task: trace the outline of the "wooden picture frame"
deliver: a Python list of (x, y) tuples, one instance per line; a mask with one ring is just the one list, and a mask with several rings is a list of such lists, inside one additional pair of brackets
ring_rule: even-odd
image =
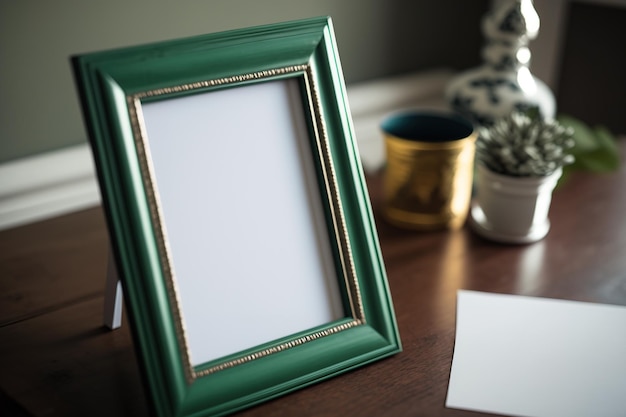
[(195, 416), (228, 414), (333, 376), (400, 351), (400, 342), (373, 219), (353, 134), (343, 79), (330, 18), (316, 18), (71, 57), (73, 68), (96, 165), (115, 258), (122, 283), (136, 350), (154, 414), (161, 416)]

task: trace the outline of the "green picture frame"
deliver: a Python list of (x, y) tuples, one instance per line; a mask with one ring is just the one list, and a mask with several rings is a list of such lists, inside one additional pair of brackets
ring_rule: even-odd
[(229, 414), (399, 352), (401, 345), (366, 187), (353, 132), (343, 78), (330, 18), (322, 17), (75, 56), (71, 60), (96, 167), (114, 255), (123, 287), (133, 338), (153, 415), (161, 416), (196, 416)]

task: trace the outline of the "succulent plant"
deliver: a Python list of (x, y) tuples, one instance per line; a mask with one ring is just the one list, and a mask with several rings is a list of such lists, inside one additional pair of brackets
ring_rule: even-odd
[(514, 112), (507, 116), (498, 120), (491, 126), (480, 129), (476, 146), (477, 160), (493, 172), (510, 176), (548, 176), (562, 166), (574, 163), (574, 158), (569, 151), (576, 145), (572, 137), (574, 133), (572, 128), (562, 126), (558, 121), (551, 119), (543, 119), (538, 114), (533, 115), (519, 112)]

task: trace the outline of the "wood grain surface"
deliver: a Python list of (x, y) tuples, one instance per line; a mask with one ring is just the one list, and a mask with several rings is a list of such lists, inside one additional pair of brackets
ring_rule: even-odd
[[(368, 183), (404, 349), (402, 353), (242, 412), (240, 416), (426, 416), (479, 416), (484, 414), (444, 408), (455, 337), (456, 292), (463, 289), (626, 305), (626, 168), (618, 172), (606, 174), (577, 173), (555, 191), (550, 215), (552, 227), (545, 240), (529, 245), (506, 245), (493, 243), (476, 236), (467, 227), (455, 232), (418, 233), (394, 228), (380, 218), (381, 176), (370, 176)], [(102, 328), (102, 312), (108, 241), (101, 208), (95, 208), (46, 221), (0, 232), (0, 416), (148, 416), (148, 411), (128, 325), (111, 332)], [(621, 141), (621, 150), (626, 151), (626, 143)]]

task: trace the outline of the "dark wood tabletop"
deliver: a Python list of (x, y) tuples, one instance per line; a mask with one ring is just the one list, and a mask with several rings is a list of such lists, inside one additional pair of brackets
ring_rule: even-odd
[[(403, 346), (402, 353), (241, 412), (240, 416), (427, 416), (479, 416), (484, 414), (444, 408), (455, 339), (456, 290), (461, 289), (626, 305), (626, 170), (623, 166), (618, 172), (599, 174), (577, 172), (555, 191), (550, 214), (552, 227), (546, 239), (530, 245), (506, 245), (489, 242), (475, 235), (466, 227), (459, 231), (419, 233), (394, 228), (380, 218), (381, 177), (376, 175), (367, 179)], [(102, 325), (103, 291), (107, 260), (108, 238), (101, 208), (95, 208), (0, 232), (0, 416), (147, 416), (148, 411), (126, 318), (121, 329), (109, 332)], [(626, 142), (621, 141), (622, 156), (626, 156)]]

